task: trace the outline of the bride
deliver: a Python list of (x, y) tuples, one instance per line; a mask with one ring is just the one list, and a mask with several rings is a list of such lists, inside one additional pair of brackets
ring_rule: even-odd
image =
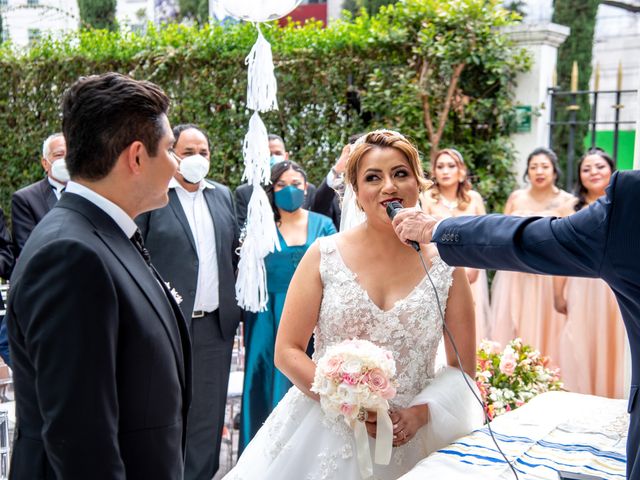
[[(464, 373), (459, 370), (452, 343), (444, 338), (448, 367), (436, 374), (434, 364), (438, 344), (443, 335), (443, 327), (435, 291), (414, 249), (398, 241), (386, 212), (386, 203), (395, 200), (407, 207), (416, 206), (420, 192), (427, 187), (416, 149), (406, 138), (396, 132), (381, 130), (368, 133), (355, 144), (347, 165), (346, 180), (354, 193), (357, 206), (366, 215), (364, 222), (339, 234), (319, 239), (307, 252), (298, 267), (289, 288), (276, 341), (275, 363), (294, 384), (245, 450), (238, 463), (225, 479), (315, 480), (320, 479), (360, 480), (360, 475), (353, 432), (344, 421), (335, 421), (324, 416), (316, 394), (310, 391), (315, 371), (315, 363), (330, 345), (354, 338), (365, 339), (393, 352), (396, 363), (397, 396), (392, 400), (390, 415), (393, 425), (393, 452), (389, 465), (374, 465), (373, 478), (383, 480), (397, 479), (430, 453), (482, 425), (482, 412), (464, 380), (475, 373), (474, 305), (464, 269), (452, 269), (443, 262), (432, 245), (421, 245), (421, 252), (443, 308), (445, 321), (458, 349)], [(375, 413), (371, 411), (366, 421), (370, 445), (373, 452), (376, 432)], [(311, 333), (315, 333), (315, 352), (312, 361), (305, 353)]]

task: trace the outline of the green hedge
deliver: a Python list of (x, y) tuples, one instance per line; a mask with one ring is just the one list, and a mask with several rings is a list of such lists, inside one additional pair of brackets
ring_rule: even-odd
[[(499, 7), (497, 0), (458, 0), (450, 3), (437, 0), (409, 0), (384, 8), (374, 18), (367, 15), (334, 23), (323, 29), (319, 23), (281, 27), (271, 24), (261, 28), (273, 47), (279, 91), (279, 111), (262, 114), (270, 132), (283, 135), (293, 158), (305, 166), (312, 181), (319, 182), (339, 154), (342, 145), (352, 133), (379, 127), (398, 129), (415, 140), (428, 164), (430, 143), (425, 127), (420, 92), (430, 95), (435, 115), (442, 104), (441, 94), (455, 62), (464, 61), (466, 66), (462, 73), (440, 146), (453, 145), (464, 153), (479, 181), (479, 190), (489, 198), (490, 209), (500, 206), (514, 184), (511, 169), (514, 156), (508, 136), (513, 128), (514, 111), (510, 91), (516, 74), (528, 67), (524, 52), (515, 49), (498, 30), (516, 19)], [(61, 129), (59, 104), (61, 93), (80, 76), (114, 70), (161, 84), (173, 100), (169, 119), (174, 124), (193, 121), (208, 131), (213, 144), (211, 177), (234, 187), (240, 182), (243, 167), (241, 146), (251, 113), (245, 108), (246, 72), (244, 60), (257, 36), (254, 26), (243, 23), (192, 27), (173, 24), (157, 28), (150, 25), (144, 37), (127, 32), (81, 31), (61, 40), (45, 39), (28, 51), (22, 53), (6, 45), (0, 48), (0, 127), (4, 133), (0, 154), (5, 166), (0, 172), (0, 204), (6, 211), (13, 191), (43, 177), (38, 157), (44, 137)], [(432, 69), (431, 83), (420, 86), (417, 65), (426, 61)]]

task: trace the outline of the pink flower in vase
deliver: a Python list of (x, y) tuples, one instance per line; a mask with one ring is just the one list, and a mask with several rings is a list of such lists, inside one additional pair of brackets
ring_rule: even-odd
[(501, 372), (510, 377), (514, 373), (517, 363), (515, 355), (513, 349), (507, 347), (504, 351), (501, 358), (499, 367)]

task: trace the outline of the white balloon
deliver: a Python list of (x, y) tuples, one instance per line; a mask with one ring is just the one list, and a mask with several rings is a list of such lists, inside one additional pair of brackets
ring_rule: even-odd
[(285, 16), (297, 7), (303, 0), (222, 0), (222, 4), (225, 10), (232, 16), (245, 21), (258, 22), (262, 22), (274, 20)]

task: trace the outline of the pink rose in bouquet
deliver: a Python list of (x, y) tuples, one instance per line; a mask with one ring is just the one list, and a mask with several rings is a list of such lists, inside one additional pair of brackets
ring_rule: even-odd
[(310, 389), (320, 395), (320, 402), (325, 414), (334, 417), (342, 415), (348, 424), (355, 420), (362, 409), (367, 410), (388, 409), (388, 401), (395, 396), (396, 390), (393, 384), (393, 378), (395, 374), (395, 362), (391, 353), (366, 340), (353, 339), (345, 341), (339, 344), (328, 347), (325, 353), (318, 361), (314, 381)]
[(393, 383), (396, 368), (392, 353), (368, 341), (355, 339), (345, 341), (329, 347), (318, 361), (311, 390), (319, 395), (321, 408), (326, 416), (333, 419), (342, 418), (354, 431), (360, 469), (364, 478), (368, 477), (372, 470), (367, 433), (362, 421), (366, 411), (375, 411), (377, 415), (377, 426), (375, 459), (378, 464), (389, 464), (392, 444), (392, 425), (388, 413), (389, 405), (388, 401), (396, 396), (396, 389)]

